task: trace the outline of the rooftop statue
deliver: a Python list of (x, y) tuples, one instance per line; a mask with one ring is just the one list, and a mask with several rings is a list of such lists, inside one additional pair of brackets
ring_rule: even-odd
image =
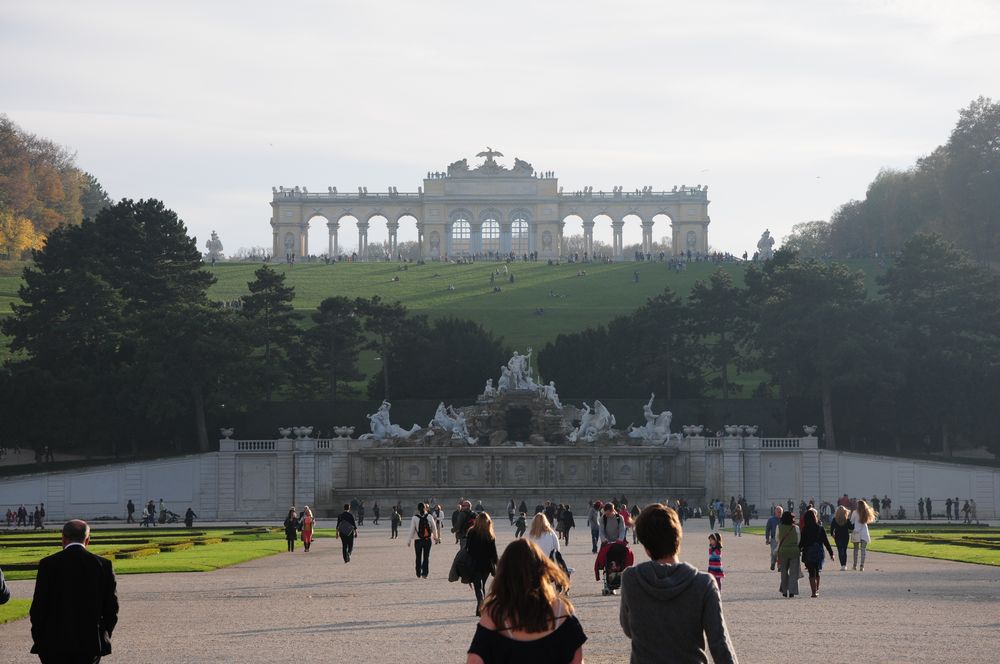
[(206, 248), (208, 251), (208, 259), (213, 262), (217, 260), (221, 260), (223, 256), (223, 246), (218, 236), (217, 232), (213, 230), (210, 238), (206, 243)]

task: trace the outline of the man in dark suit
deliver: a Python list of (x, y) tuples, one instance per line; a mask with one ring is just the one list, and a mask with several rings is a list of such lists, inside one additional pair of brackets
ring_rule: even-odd
[(7, 586), (1, 569), (0, 572), (0, 605), (4, 604), (10, 600), (11, 596), (10, 592)]
[(115, 576), (110, 561), (95, 555), (86, 550), (90, 540), (89, 524), (81, 520), (71, 520), (64, 525), (62, 532), (63, 550), (40, 561), (30, 615), (33, 644), (31, 653), (37, 654), (43, 664), (87, 664), (99, 662), (102, 656), (111, 653), (111, 635), (117, 623), (118, 605)]

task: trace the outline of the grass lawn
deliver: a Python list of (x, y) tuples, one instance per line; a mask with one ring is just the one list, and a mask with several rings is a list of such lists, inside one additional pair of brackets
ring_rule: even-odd
[[(895, 526), (890, 524), (879, 524), (870, 528), (873, 542), (867, 547), (870, 551), (979, 564), (1000, 566), (1000, 531), (986, 527), (952, 526), (924, 526), (913, 524)], [(763, 535), (765, 528), (758, 526), (743, 528), (746, 533)]]
[[(90, 551), (113, 560), (114, 570), (119, 574), (189, 572), (210, 571), (282, 552), (287, 547), (282, 532), (262, 532), (251, 530), (230, 529), (197, 529), (193, 532), (181, 530), (98, 530), (93, 533)], [(34, 569), (17, 569), (17, 565), (31, 567), (39, 560), (59, 550), (59, 534), (54, 532), (44, 534), (20, 534), (0, 536), (0, 566), (9, 580), (34, 579), (36, 573)], [(138, 549), (158, 548), (208, 538), (209, 543), (175, 551), (162, 551), (133, 558), (115, 558), (116, 554)]]
[(14, 621), (27, 616), (29, 611), (31, 600), (23, 598), (16, 598), (11, 600), (6, 604), (0, 606), (0, 624)]

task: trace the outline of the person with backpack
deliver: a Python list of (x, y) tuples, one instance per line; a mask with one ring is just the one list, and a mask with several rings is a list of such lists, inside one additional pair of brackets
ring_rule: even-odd
[(390, 539), (394, 539), (398, 537), (398, 530), (401, 523), (401, 515), (398, 508), (395, 506), (392, 507), (391, 524), (391, 534)]
[(612, 502), (608, 502), (603, 505), (603, 513), (599, 521), (599, 535), (602, 545), (611, 542), (621, 541), (626, 542), (626, 535), (625, 524), (623, 518), (616, 510)]
[(336, 530), (337, 536), (341, 539), (344, 562), (349, 563), (352, 555), (354, 542), (357, 534), (357, 524), (350, 510), (350, 504), (344, 504), (344, 510), (338, 517), (336, 525)]
[(427, 578), (429, 571), (429, 559), (432, 543), (438, 536), (435, 518), (427, 510), (423, 502), (417, 504), (417, 513), (411, 518), (411, 527), (407, 544), (408, 548), (414, 542), (415, 559), (416, 578)]

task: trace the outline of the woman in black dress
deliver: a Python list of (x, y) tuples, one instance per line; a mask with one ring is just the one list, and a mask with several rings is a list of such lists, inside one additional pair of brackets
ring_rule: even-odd
[(492, 525), (492, 520), (487, 512), (480, 512), (476, 517), (473, 525), (468, 532), (466, 543), (466, 547), (473, 562), (474, 571), (472, 584), (475, 592), (477, 603), (476, 616), (480, 616), (481, 608), (485, 593), (485, 583), (489, 576), (495, 573), (497, 559), (496, 540)]
[(830, 524), (830, 534), (833, 538), (837, 548), (842, 571), (846, 571), (847, 554), (848, 546), (853, 526), (848, 517), (848, 510), (841, 504), (837, 509), (835, 514)]
[(587, 638), (565, 593), (569, 586), (569, 577), (529, 539), (517, 539), (508, 545), (497, 567), (496, 576), (482, 608), (482, 615), (468, 652), (467, 664), (504, 664), (514, 662), (518, 664), (580, 664), (583, 660), (583, 644)]
[(828, 552), (831, 560), (835, 557), (825, 531), (819, 521), (818, 515), (815, 509), (810, 508), (804, 514), (803, 526), (798, 545), (801, 552), (802, 560), (807, 570), (813, 598), (817, 597), (820, 584), (820, 572), (824, 563), (823, 547)]
[(287, 549), (289, 552), (293, 552), (295, 547), (295, 542), (297, 538), (298, 518), (294, 508), (289, 510), (288, 514), (283, 524), (287, 542)]

